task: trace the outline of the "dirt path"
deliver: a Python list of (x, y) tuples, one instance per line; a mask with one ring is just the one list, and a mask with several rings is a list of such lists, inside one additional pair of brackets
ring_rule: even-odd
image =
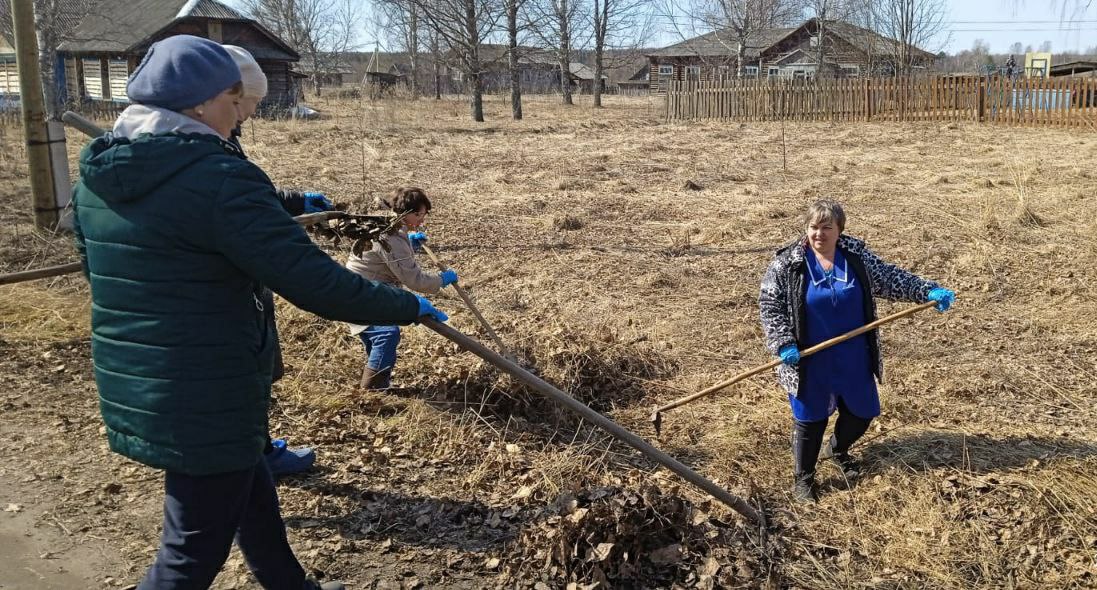
[(87, 534), (79, 534), (65, 530), (50, 517), (52, 502), (28, 484), (19, 484), (16, 479), (17, 475), (6, 469), (0, 480), (0, 505), (5, 511), (0, 517), (0, 563), (5, 564), (0, 570), (0, 589), (57, 589), (92, 588), (111, 584), (121, 567), (122, 560), (116, 550), (107, 542)]

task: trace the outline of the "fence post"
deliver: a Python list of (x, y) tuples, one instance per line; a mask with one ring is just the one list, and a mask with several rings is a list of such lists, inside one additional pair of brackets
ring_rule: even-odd
[(979, 122), (983, 124), (986, 120), (986, 78), (979, 78), (979, 86), (976, 87), (977, 92), (979, 92)]

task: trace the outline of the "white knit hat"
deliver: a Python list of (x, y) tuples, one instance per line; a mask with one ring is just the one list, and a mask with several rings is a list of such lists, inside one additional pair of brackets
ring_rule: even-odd
[(240, 70), (244, 96), (262, 98), (266, 96), (268, 89), (267, 78), (250, 52), (238, 46), (230, 45), (222, 45), (232, 57)]

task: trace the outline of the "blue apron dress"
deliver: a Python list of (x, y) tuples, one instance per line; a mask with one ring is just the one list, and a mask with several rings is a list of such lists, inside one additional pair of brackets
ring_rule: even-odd
[[(800, 360), (801, 374), (797, 397), (789, 396), (794, 419), (804, 422), (814, 422), (826, 419), (835, 411), (839, 397), (855, 416), (866, 419), (874, 418), (880, 414), (879, 396), (873, 375), (867, 333)], [(801, 345), (805, 349), (862, 326), (866, 323), (864, 308), (864, 293), (855, 272), (850, 268), (840, 250), (836, 251), (833, 267), (829, 273), (824, 271), (812, 250), (807, 247), (805, 257), (807, 272), (807, 287), (805, 307), (806, 323)]]

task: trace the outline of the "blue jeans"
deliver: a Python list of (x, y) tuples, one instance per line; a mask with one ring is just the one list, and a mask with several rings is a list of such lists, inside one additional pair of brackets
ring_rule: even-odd
[(165, 493), (163, 531), (160, 548), (153, 563), (137, 590), (170, 590), (205, 589), (210, 586), (227, 558), (234, 538), (252, 572), (262, 587), (268, 589), (300, 590), (315, 587), (305, 579), (305, 573), (289, 546), (273, 480), (265, 461), (261, 460), (252, 469), (205, 476), (193, 476), (171, 472), (165, 473)]
[(367, 366), (380, 374), (385, 375), (377, 385), (380, 389), (389, 387), (391, 379), (391, 372), (397, 359), (397, 349), (401, 335), (399, 326), (371, 326), (366, 327), (365, 331), (361, 332), (359, 336), (365, 348), (365, 352), (368, 357)]

